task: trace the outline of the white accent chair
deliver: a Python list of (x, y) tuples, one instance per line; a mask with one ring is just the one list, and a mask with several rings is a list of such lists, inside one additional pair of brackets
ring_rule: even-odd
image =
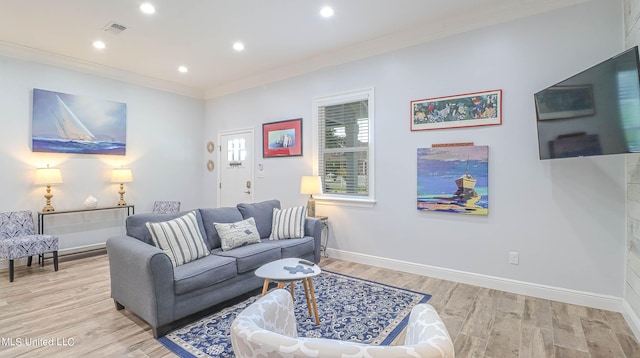
[(298, 337), (292, 299), (289, 291), (278, 289), (269, 293), (242, 311), (233, 322), (231, 328), (231, 339), (235, 356), (240, 358), (257, 357), (269, 358), (274, 357), (320, 357), (324, 358), (339, 357), (374, 357), (378, 358), (391, 357), (454, 357), (454, 347), (446, 327), (433, 307), (427, 303), (416, 305), (412, 310), (408, 324), (404, 346), (379, 346), (327, 339)]

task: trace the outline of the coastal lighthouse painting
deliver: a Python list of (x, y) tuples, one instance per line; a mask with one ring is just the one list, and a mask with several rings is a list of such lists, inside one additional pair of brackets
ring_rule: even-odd
[(32, 152), (41, 152), (122, 155), (126, 155), (126, 104), (118, 102), (98, 99), (39, 89), (33, 89), (32, 135)]
[(488, 146), (444, 146), (446, 147), (417, 148), (417, 210), (449, 212), (476, 215), (488, 215)]

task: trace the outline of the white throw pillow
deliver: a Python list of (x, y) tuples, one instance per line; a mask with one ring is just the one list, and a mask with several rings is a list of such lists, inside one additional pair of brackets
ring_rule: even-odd
[(221, 240), (221, 247), (223, 251), (231, 250), (231, 249), (247, 245), (261, 242), (259, 233), (256, 226), (254, 217), (249, 218), (235, 223), (214, 223), (215, 228)]
[(174, 267), (182, 265), (189, 262), (209, 255), (209, 251), (205, 242), (200, 232), (195, 212), (191, 212), (185, 215), (169, 221), (156, 223), (148, 222), (145, 224), (151, 234), (154, 244), (165, 252), (169, 257)]
[(307, 210), (307, 206), (302, 206), (300, 207), (296, 207), (284, 209), (281, 210), (276, 208), (273, 209), (272, 230), (270, 240), (278, 240), (304, 237), (304, 227)]

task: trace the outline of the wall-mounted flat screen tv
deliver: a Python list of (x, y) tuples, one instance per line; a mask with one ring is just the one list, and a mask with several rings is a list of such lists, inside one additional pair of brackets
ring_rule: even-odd
[(640, 80), (638, 47), (634, 47), (620, 54), (539, 92), (534, 95), (536, 109), (539, 151), (540, 159), (547, 159), (640, 152)]

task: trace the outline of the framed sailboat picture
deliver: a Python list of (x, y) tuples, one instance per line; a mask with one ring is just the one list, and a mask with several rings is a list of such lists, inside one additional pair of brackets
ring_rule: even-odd
[(488, 204), (489, 200), (488, 185), (488, 146), (447, 146), (417, 149), (417, 210), (447, 212), (477, 215), (488, 215)]
[(118, 102), (38, 89), (33, 89), (32, 125), (32, 152), (46, 152), (88, 154), (126, 155), (126, 104)]

